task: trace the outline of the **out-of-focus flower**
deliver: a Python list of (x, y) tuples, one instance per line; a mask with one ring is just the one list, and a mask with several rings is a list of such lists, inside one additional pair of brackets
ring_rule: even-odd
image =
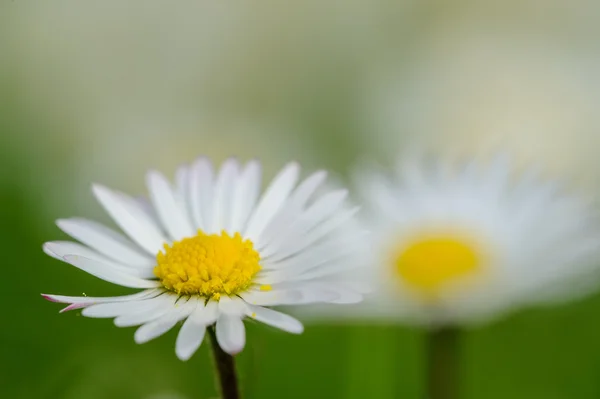
[(395, 175), (391, 178), (377, 171), (364, 171), (358, 179), (369, 211), (368, 224), (373, 235), (374, 260), (371, 270), (375, 288), (371, 298), (362, 304), (367, 311), (362, 314), (431, 325), (476, 322), (484, 321), (517, 307), (522, 307), (565, 299), (584, 294), (595, 285), (596, 279), (591, 278), (600, 266), (600, 231), (596, 215), (587, 200), (565, 192), (558, 181), (542, 179), (532, 169), (516, 176), (507, 156), (499, 156), (492, 162), (471, 161), (461, 165), (437, 160), (428, 164), (419, 159), (399, 163)]
[(358, 246), (353, 243), (356, 236), (345, 227), (353, 220), (356, 209), (340, 209), (346, 199), (346, 190), (331, 191), (309, 202), (326, 177), (324, 172), (316, 172), (296, 186), (299, 176), (299, 165), (291, 163), (276, 176), (259, 200), (261, 170), (259, 162), (250, 162), (243, 166), (231, 158), (214, 174), (210, 161), (202, 158), (178, 169), (174, 189), (161, 173), (151, 171), (147, 175), (150, 203), (98, 185), (93, 190), (98, 200), (129, 238), (95, 222), (84, 219), (59, 220), (57, 224), (65, 232), (82, 243), (66, 242), (49, 242), (44, 245), (45, 252), (108, 282), (127, 287), (146, 289), (133, 295), (100, 298), (45, 295), (48, 300), (70, 304), (65, 310), (84, 308), (83, 316), (115, 318), (117, 327), (142, 325), (135, 333), (136, 342), (143, 343), (159, 336), (185, 320), (176, 342), (176, 355), (183, 360), (190, 358), (202, 342), (207, 327), (215, 323), (217, 341), (224, 351), (235, 355), (245, 346), (244, 318), (250, 318), (293, 333), (302, 333), (303, 325), (295, 319), (267, 306), (315, 303), (350, 303), (360, 301), (362, 296), (335, 277), (355, 264)]

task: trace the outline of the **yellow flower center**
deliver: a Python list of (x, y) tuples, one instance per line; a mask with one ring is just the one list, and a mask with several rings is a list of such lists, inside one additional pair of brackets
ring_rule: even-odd
[(259, 264), (260, 257), (250, 240), (243, 240), (240, 234), (236, 232), (232, 237), (224, 231), (220, 234), (212, 234), (208, 235), (200, 230), (196, 236), (188, 238), (175, 242), (170, 246), (166, 243), (163, 250), (157, 254), (157, 265), (154, 269), (154, 274), (158, 277), (165, 288), (181, 295), (197, 295), (218, 300), (222, 294), (229, 295), (234, 295), (247, 289), (252, 283), (253, 278), (261, 268)]
[(457, 281), (476, 272), (481, 268), (482, 262), (481, 256), (476, 246), (466, 241), (451, 237), (428, 237), (415, 241), (406, 247), (398, 254), (395, 264), (397, 271), (403, 280), (410, 286), (426, 296), (435, 296), (441, 288), (451, 282)]

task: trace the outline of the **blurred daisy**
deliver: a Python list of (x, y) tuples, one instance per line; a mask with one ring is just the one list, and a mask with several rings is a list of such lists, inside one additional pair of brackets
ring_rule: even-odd
[(376, 288), (371, 302), (363, 304), (374, 314), (391, 318), (400, 318), (427, 325), (442, 325), (488, 319), (514, 307), (546, 302), (582, 294), (593, 285), (594, 280), (589, 278), (599, 264), (600, 236), (595, 216), (585, 199), (566, 193), (556, 181), (545, 181), (532, 170), (515, 177), (507, 157), (498, 157), (492, 162), (473, 161), (462, 166), (436, 161), (430, 165), (414, 160), (399, 164), (394, 177), (388, 177), (377, 171), (366, 172), (359, 177), (360, 187), (370, 208), (370, 222), (374, 239)]
[(245, 346), (244, 318), (254, 319), (292, 333), (302, 333), (303, 325), (292, 317), (268, 308), (277, 305), (294, 305), (320, 302), (349, 303), (360, 301), (362, 296), (335, 276), (356, 264), (358, 246), (353, 244), (356, 234), (348, 234), (346, 227), (357, 210), (343, 207), (346, 190), (333, 191), (309, 201), (326, 176), (324, 172), (316, 172), (296, 187), (299, 176), (298, 164), (289, 164), (276, 176), (260, 199), (261, 169), (258, 162), (253, 161), (243, 166), (231, 158), (215, 173), (209, 161), (201, 158), (189, 166), (183, 166), (177, 171), (175, 188), (159, 172), (150, 171), (147, 176), (150, 201), (134, 198), (98, 185), (92, 186), (95, 196), (128, 238), (98, 223), (79, 218), (60, 220), (56, 223), (66, 233), (81, 242), (48, 242), (43, 246), (46, 253), (111, 283), (144, 290), (133, 295), (100, 298), (44, 295), (49, 301), (70, 303), (64, 310), (83, 308), (84, 317), (115, 318), (115, 324), (120, 327), (141, 325), (134, 335), (136, 343), (144, 343), (168, 331), (180, 321), (184, 321), (176, 342), (176, 355), (183, 360), (190, 358), (202, 342), (207, 327), (215, 324), (217, 342), (226, 353), (236, 354)]

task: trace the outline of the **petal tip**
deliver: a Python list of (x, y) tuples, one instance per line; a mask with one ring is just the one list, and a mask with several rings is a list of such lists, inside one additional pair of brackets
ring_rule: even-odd
[(47, 242), (43, 244), (42, 247), (43, 252), (52, 257), (53, 257), (57, 258), (58, 256), (56, 252), (53, 248), (54, 244), (51, 242)]
[(114, 194), (112, 190), (111, 190), (107, 187), (103, 185), (95, 183), (93, 183), (92, 186), (92, 191), (97, 200), (101, 203), (102, 203), (108, 199), (113, 198)]
[(96, 194), (108, 192), (109, 191), (108, 188), (101, 184), (97, 183), (92, 183), (91, 186), (92, 191)]
[(43, 294), (39, 294), (43, 297), (42, 298), (50, 302), (56, 303), (60, 302), (58, 300), (54, 299), (51, 295), (41, 293)]
[(181, 351), (177, 351), (176, 349), (176, 354), (177, 358), (181, 361), (186, 362), (193, 356), (193, 353), (189, 353)]
[(64, 225), (69, 223), (69, 219), (65, 218), (58, 218), (60, 219), (56, 219), (55, 224), (59, 227), (65, 226)]
[(328, 175), (328, 171), (324, 169), (321, 169), (314, 172), (314, 176), (321, 178), (323, 178), (327, 176)]
[(243, 351), (244, 347), (245, 346), (240, 346), (242, 347), (237, 347), (227, 348), (229, 349), (224, 351), (230, 354), (228, 355), (235, 356), (239, 354)]
[(69, 311), (79, 309), (88, 306), (89, 304), (78, 303), (74, 303), (60, 310), (59, 313), (64, 313)]
[(163, 174), (157, 170), (153, 169), (151, 169), (147, 171), (146, 176), (146, 177), (149, 183), (150, 182), (158, 180), (163, 180), (164, 178)]
[(203, 156), (199, 156), (194, 160), (193, 165), (194, 166), (199, 166), (203, 165), (206, 166), (211, 166), (212, 164), (210, 160), (207, 156), (201, 155)]
[(302, 323), (298, 322), (298, 325), (293, 328), (290, 332), (294, 334), (298, 334), (299, 335), (303, 333), (304, 331), (304, 326)]

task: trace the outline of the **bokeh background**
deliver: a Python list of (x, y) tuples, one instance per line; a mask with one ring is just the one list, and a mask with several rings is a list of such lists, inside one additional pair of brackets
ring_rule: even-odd
[[(0, 248), (4, 265), (0, 341), (0, 393), (6, 398), (215, 398), (209, 354), (205, 345), (187, 364), (174, 357), (174, 332), (142, 346), (133, 344), (133, 329), (116, 329), (109, 320), (86, 320), (74, 312), (58, 315), (59, 306), (42, 301), (40, 293), (111, 295), (127, 292), (43, 255), (42, 242), (65, 237), (52, 223), (59, 217), (86, 216), (109, 222), (89, 193), (90, 182), (100, 182), (134, 194), (143, 193), (144, 171), (153, 166), (171, 174), (178, 164), (203, 153), (218, 162), (232, 155), (263, 160), (268, 178), (289, 159), (299, 160), (307, 171), (326, 167), (343, 179), (357, 160), (370, 159), (385, 163), (415, 147), (447, 152), (488, 154), (499, 149), (509, 151), (522, 163), (535, 162), (584, 193), (600, 194), (600, 77), (600, 4), (593, 0), (510, 0), (502, 1), (448, 0), (306, 0), (297, 2), (265, 1), (79, 1), (5, 0), (0, 5)], [(407, 326), (351, 324), (311, 325), (298, 337), (250, 323), (247, 349), (238, 357), (245, 398), (423, 398), (423, 332)], [(494, 324), (469, 329), (464, 335), (462, 376), (465, 399), (600, 398), (600, 294), (568, 305), (520, 312)]]

